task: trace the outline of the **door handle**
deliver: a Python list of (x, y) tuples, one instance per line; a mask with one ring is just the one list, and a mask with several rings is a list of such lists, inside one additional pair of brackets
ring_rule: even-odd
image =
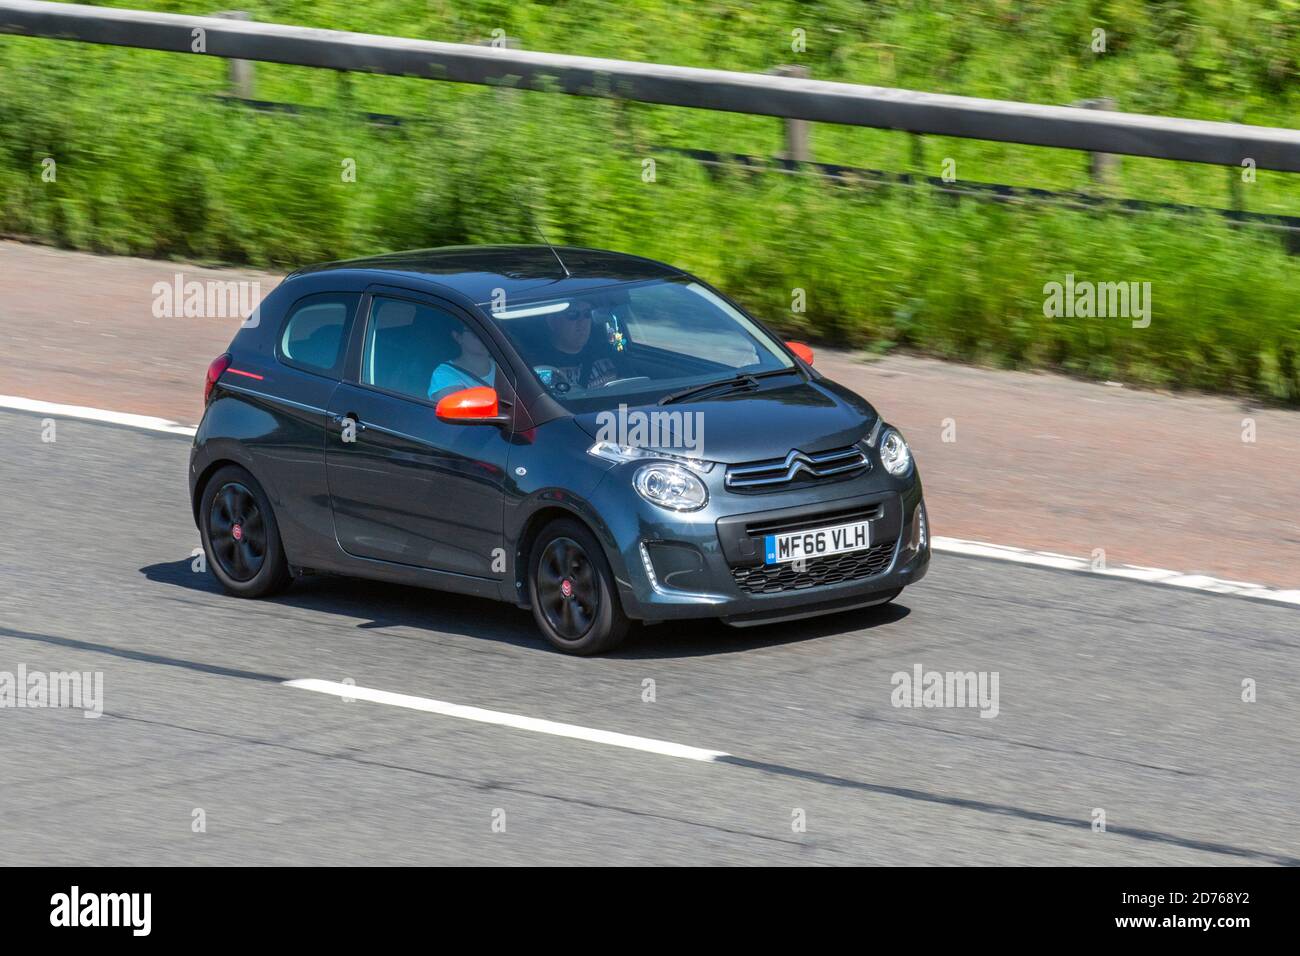
[(337, 414), (331, 417), (331, 421), (335, 426), (343, 427), (346, 421), (351, 420), (354, 424), (354, 428), (358, 431), (366, 430), (366, 426), (354, 412), (345, 413)]

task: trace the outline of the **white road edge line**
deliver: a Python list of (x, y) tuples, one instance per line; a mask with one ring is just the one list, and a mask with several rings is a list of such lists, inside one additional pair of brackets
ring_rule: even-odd
[(0, 395), (0, 408), (38, 413), (53, 416), (116, 424), (138, 429), (177, 435), (192, 436), (196, 433), (196, 428), (162, 418), (107, 410), (83, 406), (61, 404), (35, 400), (16, 396)]
[(283, 682), (285, 686), (327, 694), (352, 700), (361, 700), (517, 729), (615, 746), (684, 759), (709, 762), (729, 756), (726, 752), (704, 749), (661, 740), (629, 735), (424, 698), (318, 679), (296, 679)]
[(1008, 561), (1021, 564), (1083, 572), (1098, 576), (1132, 580), (1217, 594), (1226, 594), (1300, 606), (1300, 589), (1284, 590), (1248, 582), (1242, 582), (1157, 568), (1128, 565), (1096, 568), (1090, 560), (1051, 552), (1037, 552), (1014, 547), (936, 536), (931, 541), (933, 551)]
[[(938, 552), (995, 559), (1021, 564), (1090, 573), (1099, 576), (1140, 581), (1216, 594), (1226, 594), (1284, 604), (1300, 606), (1300, 589), (1283, 590), (1262, 585), (1164, 569), (1125, 565), (1096, 569), (1090, 560), (1061, 554), (940, 536), (934, 536), (931, 541), (932, 549)], [(145, 430), (193, 437), (197, 428), (165, 419), (88, 407), (46, 402), (14, 396), (0, 395), (0, 409), (8, 409), (115, 424)]]

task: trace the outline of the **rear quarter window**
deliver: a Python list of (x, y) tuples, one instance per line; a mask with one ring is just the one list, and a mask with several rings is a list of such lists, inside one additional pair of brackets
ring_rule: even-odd
[(277, 354), (285, 364), (321, 374), (337, 374), (342, 363), (348, 333), (360, 296), (355, 293), (322, 293), (305, 297), (291, 307), (281, 329), (276, 348)]

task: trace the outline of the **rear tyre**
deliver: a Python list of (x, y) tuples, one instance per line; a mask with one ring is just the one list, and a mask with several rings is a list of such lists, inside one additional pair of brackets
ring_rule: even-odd
[(199, 521), (202, 542), (211, 573), (228, 593), (243, 598), (260, 598), (280, 591), (290, 582), (291, 576), (270, 501), (259, 483), (243, 468), (231, 465), (219, 469), (206, 484), (199, 503)]
[(549, 642), (561, 652), (578, 655), (592, 655), (612, 651), (622, 643), (630, 628), (630, 621), (623, 612), (612, 573), (602, 549), (593, 534), (576, 520), (560, 519), (548, 524), (531, 549), (528, 574), (530, 602), (537, 625)]

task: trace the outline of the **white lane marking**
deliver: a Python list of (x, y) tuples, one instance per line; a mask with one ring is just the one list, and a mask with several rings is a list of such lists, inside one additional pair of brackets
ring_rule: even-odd
[[(1085, 572), (1108, 577), (1142, 581), (1210, 593), (1234, 595), (1285, 604), (1300, 605), (1300, 589), (1283, 590), (1248, 582), (1241, 582), (1164, 569), (1125, 565), (1102, 569), (1093, 568), (1090, 560), (1052, 552), (1027, 550), (1017, 547), (936, 536), (932, 540), (932, 549), (938, 552), (997, 559), (1027, 565)], [(196, 428), (165, 419), (80, 406), (58, 404), (13, 396), (0, 395), (0, 408), (5, 408), (116, 424), (150, 431), (189, 436), (195, 435)]]
[(1037, 552), (1014, 547), (937, 536), (931, 539), (933, 551), (996, 559), (1022, 564), (1090, 573), (1098, 576), (1133, 580), (1217, 594), (1226, 594), (1300, 606), (1300, 590), (1282, 590), (1258, 584), (1217, 578), (1201, 574), (1190, 574), (1171, 570), (1128, 565), (1096, 568), (1089, 559), (1049, 552)]
[(156, 417), (112, 411), (90, 407), (46, 402), (16, 396), (0, 395), (0, 408), (38, 413), (53, 416), (116, 424), (143, 430), (179, 435), (192, 436), (196, 433), (196, 428), (165, 419)]
[(529, 731), (576, 739), (697, 761), (713, 761), (729, 755), (725, 752), (704, 749), (661, 740), (629, 735), (441, 701), (317, 679), (296, 679), (283, 682), (285, 686), (356, 700), (361, 700)]

